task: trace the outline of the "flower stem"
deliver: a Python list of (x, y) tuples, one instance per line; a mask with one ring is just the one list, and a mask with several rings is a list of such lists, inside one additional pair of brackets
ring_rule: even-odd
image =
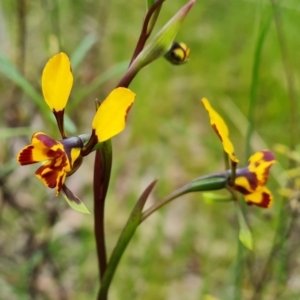
[(225, 171), (226, 172), (205, 175), (196, 179), (181, 187), (165, 197), (160, 201), (155, 204), (146, 210), (142, 215), (140, 223), (142, 222), (152, 214), (163, 206), (175, 199), (185, 194), (192, 192), (201, 192), (205, 191), (218, 190), (226, 187), (228, 179), (229, 173)]
[(164, 198), (160, 201), (149, 208), (143, 213), (140, 222), (141, 223), (153, 213), (163, 206), (175, 199), (181, 196), (186, 193), (188, 192), (184, 191), (185, 186), (175, 191)]
[(152, 24), (150, 32), (148, 29), (148, 26), (152, 16), (155, 12), (155, 11), (160, 10), (160, 8), (162, 4), (165, 0), (158, 0), (157, 2), (153, 4), (153, 5), (149, 10), (146, 15), (140, 36), (135, 49), (133, 55), (131, 59), (130, 64), (131, 65), (132, 63), (138, 55), (143, 49), (145, 45), (147, 40), (151, 34), (154, 24)]
[(95, 235), (97, 251), (98, 261), (98, 266), (100, 277), (100, 285), (107, 266), (106, 249), (105, 243), (104, 220), (104, 213), (105, 199), (108, 188), (110, 176), (112, 161), (112, 149), (111, 142), (110, 140), (103, 143), (101, 148), (96, 151), (95, 161), (94, 168), (94, 219)]

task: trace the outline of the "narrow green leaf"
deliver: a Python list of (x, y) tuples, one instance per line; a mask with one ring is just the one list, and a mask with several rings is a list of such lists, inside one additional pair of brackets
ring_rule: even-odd
[(101, 287), (99, 292), (98, 299), (106, 299), (109, 288), (117, 267), (122, 256), (126, 248), (140, 223), (143, 208), (149, 195), (153, 189), (157, 181), (158, 180), (154, 180), (145, 190), (140, 197), (133, 210), (127, 222), (112, 253), (111, 257), (108, 263), (106, 271), (104, 275)]
[(2, 129), (0, 131), (0, 139), (3, 139), (16, 137), (23, 136), (27, 136), (32, 134), (32, 128), (30, 127), (16, 127), (12, 128), (8, 128)]
[[(247, 159), (250, 155), (251, 151), (250, 139), (251, 140), (254, 131), (255, 113), (255, 109), (257, 109), (258, 99), (258, 88), (260, 80), (259, 77), (260, 68), (263, 46), (268, 32), (271, 26), (274, 15), (272, 12), (267, 18), (267, 21), (263, 24), (260, 32), (258, 36), (255, 48), (254, 59), (252, 69), (252, 74), (250, 94), (249, 108), (248, 115), (247, 120), (248, 118), (248, 125), (246, 139), (246, 155)], [(260, 22), (263, 23), (263, 18)]]
[(97, 40), (97, 38), (95, 34), (91, 33), (92, 34), (89, 34), (81, 41), (72, 54), (70, 58), (73, 71), (77, 69), (77, 68), (84, 58), (88, 52), (96, 42)]
[(254, 249), (253, 248), (253, 240), (251, 232), (245, 220), (243, 213), (238, 204), (236, 204), (237, 210), (238, 219), (239, 223), (239, 238), (243, 245), (250, 250)]
[(8, 78), (12, 81), (23, 90), (24, 93), (36, 104), (40, 111), (47, 120), (53, 122), (54, 118), (51, 117), (51, 114), (43, 98), (27, 80), (19, 73), (13, 65), (4, 55), (0, 50), (0, 71), (4, 76)]

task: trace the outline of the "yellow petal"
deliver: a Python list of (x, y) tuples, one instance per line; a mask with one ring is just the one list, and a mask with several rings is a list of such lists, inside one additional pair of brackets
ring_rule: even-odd
[(255, 189), (252, 188), (250, 183), (247, 177), (245, 176), (235, 177), (235, 189), (239, 191), (244, 194), (250, 193), (254, 191)]
[(127, 114), (135, 98), (135, 94), (129, 89), (120, 87), (113, 90), (100, 106), (98, 109), (93, 121), (92, 126), (94, 130), (99, 142), (107, 140), (121, 132), (125, 128), (126, 118)]
[(45, 100), (51, 110), (56, 112), (64, 110), (70, 94), (73, 83), (73, 78), (70, 61), (68, 57), (65, 53), (59, 53), (50, 59), (47, 63), (43, 71), (42, 78), (42, 89)]
[(274, 163), (276, 162), (274, 154), (271, 151), (265, 150), (254, 153), (249, 159), (249, 165), (248, 167), (249, 171), (255, 173), (258, 181), (260, 185), (264, 185), (267, 181), (269, 172), (269, 170)]
[(246, 202), (251, 205), (252, 204), (262, 207), (267, 208), (271, 207), (273, 203), (273, 196), (270, 190), (263, 186), (252, 193), (247, 195), (244, 195), (245, 199)]
[(237, 163), (240, 161), (235, 157), (234, 152), (234, 147), (232, 143), (229, 138), (229, 132), (228, 128), (226, 124), (220, 115), (213, 109), (208, 100), (208, 99), (204, 98), (203, 97), (202, 102), (209, 115), (210, 119), (211, 126), (212, 126), (215, 132), (216, 132), (222, 143), (224, 151), (228, 154), (231, 160), (232, 161)]
[(32, 163), (41, 162), (47, 160), (52, 159), (61, 155), (61, 153), (64, 153), (64, 147), (60, 142), (56, 141), (49, 136), (41, 132), (36, 132), (32, 137), (31, 144), (22, 149), (18, 155), (17, 160), (22, 165), (34, 164)]

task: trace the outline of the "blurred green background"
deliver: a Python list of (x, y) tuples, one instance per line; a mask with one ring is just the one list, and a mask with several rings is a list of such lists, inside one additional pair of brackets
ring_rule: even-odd
[[(299, 73), (300, 61), (299, 51), (300, 5), (298, 0), (273, 1), (247, 0), (198, 0), (180, 30), (177, 40), (184, 42), (191, 48), (191, 56), (187, 65), (173, 66), (163, 59), (159, 59), (138, 74), (130, 88), (138, 95), (129, 116), (126, 130), (113, 140), (114, 164), (106, 208), (106, 229), (108, 253), (112, 250), (134, 204), (145, 187), (156, 177), (159, 181), (146, 206), (150, 205), (175, 189), (198, 176), (223, 170), (223, 156), (220, 143), (211, 128), (205, 111), (200, 102), (203, 96), (207, 97), (227, 122), (236, 148), (236, 154), (244, 164), (248, 153), (266, 148), (273, 150), (278, 143), (297, 149), (299, 138), (298, 104), (300, 79)], [(69, 209), (62, 197), (55, 197), (54, 191), (46, 189), (34, 175), (37, 166), (18, 167), (15, 158), (19, 150), (29, 142), (32, 134), (40, 130), (58, 139), (60, 135), (42, 101), (40, 84), (42, 70), (49, 57), (63, 50), (71, 57), (75, 82), (67, 108), (69, 134), (89, 133), (95, 109), (94, 99), (104, 99), (125, 72), (139, 35), (146, 9), (146, 1), (56, 0), (31, 1), (27, 0), (1, 0), (0, 5), (0, 269), (0, 299), (95, 299), (98, 288), (95, 245), (93, 234), (93, 216), (80, 214)], [(140, 226), (121, 261), (110, 291), (110, 299), (176, 300), (211, 299), (300, 299), (299, 209), (297, 181), (298, 169), (294, 169), (295, 179), (287, 183), (285, 173), (289, 168), (297, 168), (298, 152), (293, 153), (294, 160), (288, 161), (286, 152), (277, 155), (278, 161), (268, 185), (275, 195), (274, 206), (268, 210), (247, 206), (247, 219), (254, 238), (254, 248), (252, 252), (242, 248), (238, 241), (238, 223), (234, 204), (208, 204), (201, 194), (187, 195), (173, 202), (151, 217)], [(90, 155), (77, 173), (67, 181), (68, 186), (84, 201), (89, 210), (93, 211), (92, 194), (93, 155)], [(186, 1), (180, 0), (164, 2), (156, 28), (161, 28)], [(251, 148), (247, 147), (247, 118), (253, 124), (254, 132), (251, 141)], [(285, 198), (278, 192), (279, 187), (290, 187)], [(253, 112), (253, 118), (249, 116), (249, 110)]]

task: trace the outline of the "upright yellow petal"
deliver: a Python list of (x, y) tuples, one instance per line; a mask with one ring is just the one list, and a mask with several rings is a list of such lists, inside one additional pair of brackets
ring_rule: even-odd
[(135, 94), (129, 89), (120, 87), (113, 90), (99, 107), (93, 121), (92, 126), (99, 142), (107, 140), (121, 132), (125, 128), (126, 118), (127, 114), (135, 98)]
[(209, 115), (210, 119), (211, 126), (212, 126), (215, 132), (216, 132), (222, 143), (224, 151), (228, 154), (231, 160), (232, 161), (237, 163), (240, 161), (235, 157), (234, 152), (234, 147), (230, 139), (229, 138), (229, 132), (228, 128), (226, 124), (220, 115), (213, 109), (208, 100), (208, 99), (204, 98), (203, 97), (202, 102)]
[(42, 89), (45, 100), (51, 110), (56, 112), (64, 110), (70, 94), (73, 83), (73, 78), (70, 61), (68, 57), (65, 53), (59, 53), (50, 59), (47, 63), (43, 71), (42, 78)]

